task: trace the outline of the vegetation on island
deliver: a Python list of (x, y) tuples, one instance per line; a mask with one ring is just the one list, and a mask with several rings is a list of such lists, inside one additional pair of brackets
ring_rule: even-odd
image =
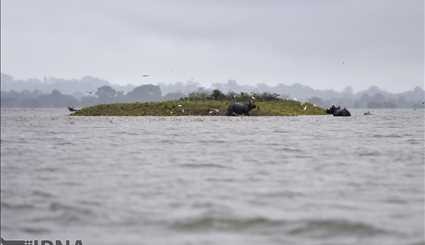
[(279, 98), (279, 94), (265, 93), (260, 94), (250, 93), (239, 93), (241, 94), (231, 93), (225, 94), (218, 90), (214, 90), (210, 93), (204, 92), (195, 92), (190, 94), (186, 97), (177, 100), (154, 102), (146, 102), (103, 104), (84, 108), (72, 114), (76, 116), (187, 116), (226, 115), (227, 109), (230, 104), (236, 102), (244, 103), (254, 96), (256, 108), (249, 112), (251, 116), (286, 116), (309, 115), (322, 115), (326, 114), (325, 110), (322, 108), (310, 103), (303, 103), (298, 101)]

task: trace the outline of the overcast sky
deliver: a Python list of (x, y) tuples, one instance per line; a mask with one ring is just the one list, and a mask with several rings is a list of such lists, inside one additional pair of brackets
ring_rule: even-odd
[[(20, 78), (52, 76), (67, 78), (77, 78), (87, 75), (92, 75), (118, 83), (174, 82), (191, 80), (208, 83), (221, 82), (233, 79), (241, 83), (300, 83), (316, 88), (332, 88), (340, 90), (349, 85), (357, 90), (376, 85), (395, 92), (424, 85), (424, 0), (418, 0), (218, 0), (178, 0), (172, 1), (110, 0), (1, 0), (1, 71)], [(151, 74), (151, 78), (142, 78), (142, 74)]]

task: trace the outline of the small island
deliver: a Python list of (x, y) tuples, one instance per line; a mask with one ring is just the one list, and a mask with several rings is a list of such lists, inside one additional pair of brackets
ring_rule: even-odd
[(288, 116), (311, 115), (326, 115), (326, 110), (311, 103), (304, 103), (293, 100), (279, 98), (279, 94), (262, 93), (264, 94), (246, 93), (242, 93), (238, 94), (230, 93), (226, 95), (218, 90), (214, 90), (211, 94), (203, 93), (193, 93), (186, 97), (176, 100), (170, 101), (148, 102), (117, 103), (109, 104), (102, 104), (83, 108), (70, 114), (74, 116), (223, 116), (228, 115), (228, 111), (229, 105), (237, 103), (244, 103), (250, 100), (255, 104), (255, 108), (249, 111), (249, 116)]

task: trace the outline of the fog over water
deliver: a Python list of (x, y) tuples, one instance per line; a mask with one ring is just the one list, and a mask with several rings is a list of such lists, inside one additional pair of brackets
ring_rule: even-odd
[(84, 244), (395, 244), (424, 244), (424, 110), (372, 110), (372, 116), (363, 116), (362, 111), (354, 109), (352, 118), (338, 118), (330, 116), (270, 117), (69, 117), (63, 109), (1, 109), (1, 235), (10, 238), (30, 239), (41, 238), (83, 239)]

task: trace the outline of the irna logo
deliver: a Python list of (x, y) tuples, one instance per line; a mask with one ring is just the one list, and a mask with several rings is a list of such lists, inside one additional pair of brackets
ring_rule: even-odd
[(4, 240), (2, 237), (1, 240), (1, 245), (83, 245), (82, 241), (80, 240)]

